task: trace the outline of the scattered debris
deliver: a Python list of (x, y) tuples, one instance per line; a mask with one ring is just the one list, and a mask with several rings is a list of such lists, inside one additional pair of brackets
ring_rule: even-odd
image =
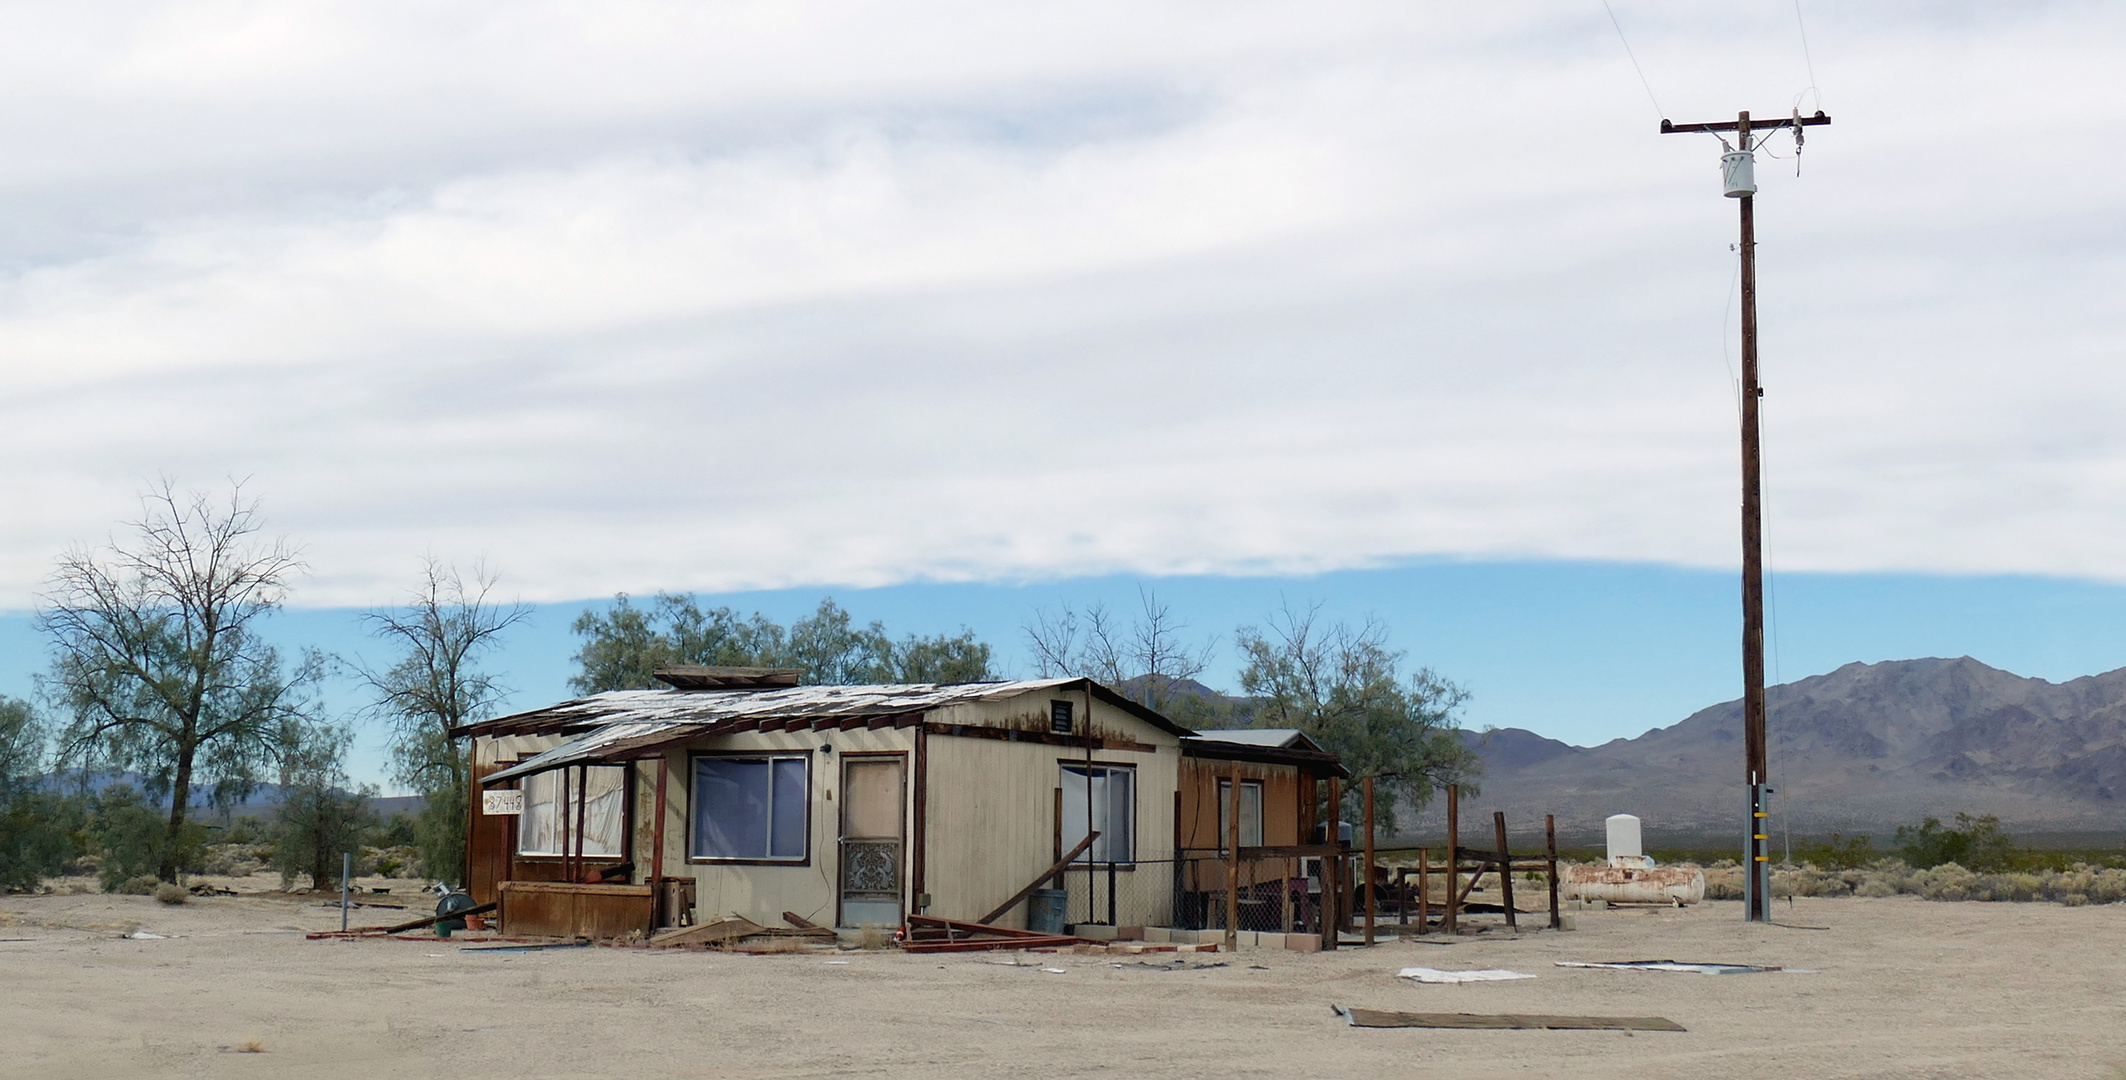
[(224, 1046), (217, 1048), (224, 1052), (250, 1054), (265, 1053), (265, 1048), (260, 1038), (252, 1038), (231, 1046)]
[(1062, 974), (1067, 973), (1067, 969), (1054, 967), (1042, 968), (1045, 973)]
[(592, 943), (586, 939), (562, 942), (468, 946), (457, 951), (465, 953), (509, 951), (532, 951), (587, 947)]
[(227, 896), (234, 896), (239, 895), (235, 890), (221, 887), (205, 882), (197, 882), (190, 886), (189, 891), (191, 895), (204, 897)]
[(1532, 1029), (1558, 1030), (1687, 1031), (1682, 1025), (1663, 1017), (1621, 1017), (1521, 1014), (1418, 1013), (1374, 1010), (1332, 1005), (1332, 1009), (1354, 1027), (1383, 1028), (1418, 1028), (1496, 1030)]
[(137, 940), (159, 940), (166, 939), (167, 936), (139, 930), (136, 930), (125, 934), (121, 936), (126, 939)]
[(981, 923), (975, 923), (910, 914), (907, 919), (905, 935), (901, 941), (901, 949), (910, 953), (954, 952), (999, 949), (1028, 949), (1073, 947), (1081, 943), (1075, 936), (1050, 935)]
[(1555, 964), (1560, 967), (1648, 971), (1682, 972), (1719, 975), (1773, 972), (1782, 971), (1781, 967), (1719, 963), (1686, 963), (1669, 960), (1644, 960), (1640, 961), (1600, 962), (1560, 961)]
[(1504, 969), (1484, 969), (1453, 971), (1422, 967), (1408, 967), (1398, 971), (1398, 977), (1410, 979), (1423, 983), (1444, 984), (1531, 979), (1537, 976)]

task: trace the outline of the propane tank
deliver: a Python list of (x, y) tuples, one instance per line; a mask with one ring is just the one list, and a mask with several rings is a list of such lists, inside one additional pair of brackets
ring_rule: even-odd
[(1633, 814), (1617, 814), (1606, 818), (1608, 864), (1613, 867), (1645, 868), (1654, 865), (1643, 853), (1641, 820)]
[(1749, 150), (1732, 150), (1722, 154), (1721, 165), (1726, 197), (1737, 198), (1753, 195), (1757, 190), (1754, 179), (1754, 156)]

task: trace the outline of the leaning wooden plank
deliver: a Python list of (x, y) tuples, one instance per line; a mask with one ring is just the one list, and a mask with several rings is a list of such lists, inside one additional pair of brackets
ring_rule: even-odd
[(782, 918), (791, 926), (799, 929), (810, 930), (824, 929), (817, 924), (787, 910), (782, 913)]
[(1520, 1014), (1416, 1013), (1334, 1006), (1335, 1010), (1354, 1027), (1507, 1030), (1518, 1029), (1575, 1030), (1687, 1031), (1682, 1025), (1663, 1017), (1595, 1016)]
[(482, 914), (495, 910), (497, 905), (494, 901), (468, 909), (454, 912), (447, 915), (432, 915), (390, 926), (358, 927), (336, 932), (322, 932), (306, 936), (313, 938), (336, 937), (350, 937), (394, 934), (435, 924), (446, 919)]
[(744, 917), (730, 916), (694, 926), (681, 928), (651, 937), (648, 942), (652, 946), (668, 947), (675, 946), (724, 943), (740, 938), (762, 933), (763, 928)]
[(975, 922), (979, 924), (989, 924), (1002, 917), (1044, 883), (1062, 872), (1100, 836), (1100, 831), (1089, 831), (1086, 837), (1053, 865), (1038, 876), (996, 908)]

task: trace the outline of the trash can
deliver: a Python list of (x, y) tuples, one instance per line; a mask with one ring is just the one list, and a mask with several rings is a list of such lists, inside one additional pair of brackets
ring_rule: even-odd
[(1061, 935), (1065, 933), (1067, 900), (1067, 891), (1059, 889), (1036, 889), (1028, 897), (1027, 930), (1044, 934)]

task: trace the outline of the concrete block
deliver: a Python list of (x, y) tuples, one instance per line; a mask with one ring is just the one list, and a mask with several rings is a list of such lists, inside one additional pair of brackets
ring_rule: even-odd
[(1290, 933), (1282, 935), (1284, 946), (1287, 950), (1306, 953), (1320, 952), (1321, 946), (1321, 937), (1316, 934)]
[(1561, 930), (1571, 931), (1576, 929), (1576, 921), (1575, 916), (1568, 914), (1561, 914)]
[(1284, 940), (1286, 936), (1284, 933), (1266, 932), (1258, 932), (1254, 935), (1256, 947), (1264, 949), (1281, 949), (1285, 947)]
[(1145, 939), (1146, 927), (1139, 925), (1134, 926), (1119, 926), (1114, 928), (1116, 932), (1116, 939), (1121, 940), (1140, 941)]
[(1236, 948), (1253, 948), (1258, 946), (1259, 935), (1255, 932), (1240, 931), (1235, 933), (1235, 942)]
[(1070, 928), (1071, 934), (1080, 938), (1098, 941), (1111, 941), (1117, 939), (1117, 927), (1098, 924), (1079, 924)]
[(1160, 927), (1146, 927), (1144, 931), (1143, 940), (1153, 943), (1170, 943), (1174, 940), (1172, 936), (1174, 932), (1170, 928)]

